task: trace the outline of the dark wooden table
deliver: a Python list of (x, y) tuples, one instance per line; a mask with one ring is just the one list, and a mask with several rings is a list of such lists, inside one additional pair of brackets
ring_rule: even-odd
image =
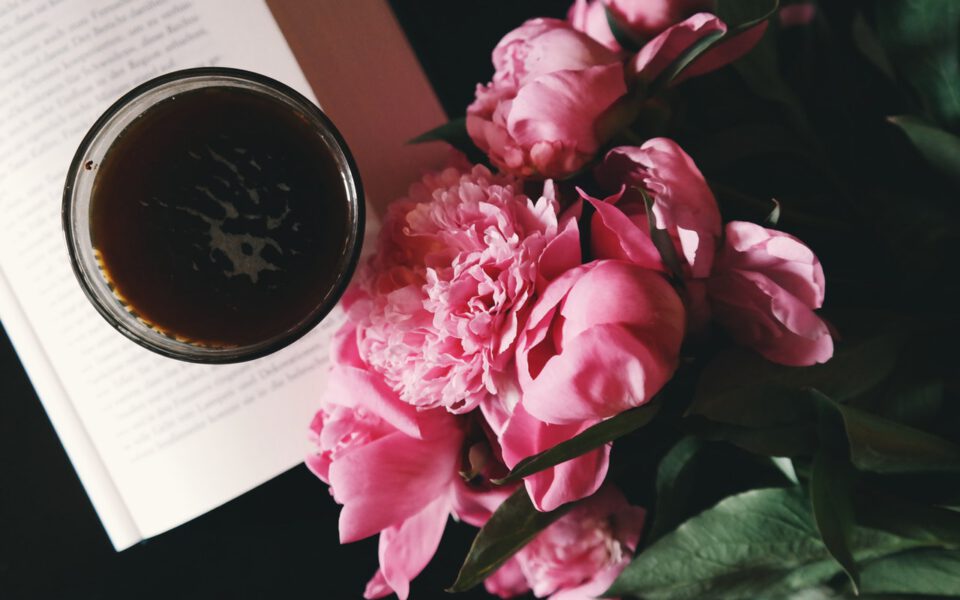
[[(360, 597), (365, 583), (376, 567), (376, 539), (339, 547), (336, 527), (338, 508), (327, 493), (327, 488), (301, 466), (187, 524), (120, 553), (115, 553), (5, 333), (0, 334), (0, 598), (276, 598), (303, 597), (332, 599)], [(488, 54), (503, 34), (534, 15), (563, 16), (568, 2), (543, 0), (468, 2), (441, 0), (390, 0), (448, 115), (462, 115), (477, 82), (488, 80), (492, 72)], [(451, 523), (435, 559), (412, 586), (412, 598), (442, 598), (442, 588), (451, 583), (475, 529)], [(487, 597), (478, 590), (461, 598)]]

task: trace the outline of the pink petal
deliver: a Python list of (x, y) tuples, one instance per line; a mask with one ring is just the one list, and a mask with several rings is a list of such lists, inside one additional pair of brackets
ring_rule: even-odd
[[(606, 418), (646, 402), (659, 390), (675, 369), (685, 325), (685, 313), (678, 295), (659, 273), (626, 262), (603, 260), (573, 269), (547, 287), (534, 307), (517, 347), (517, 373), (527, 411), (542, 421), (559, 424)], [(618, 364), (618, 369), (609, 369), (610, 364)]]
[(558, 235), (548, 242), (539, 259), (538, 266), (538, 282), (537, 287), (542, 290), (550, 282), (582, 262), (579, 227), (576, 218), (571, 218), (566, 221)]
[(632, 70), (644, 81), (649, 83), (656, 79), (664, 70), (700, 39), (716, 32), (726, 32), (727, 28), (726, 24), (714, 15), (707, 13), (698, 13), (666, 29), (646, 44), (634, 58), (631, 64)]
[(677, 354), (683, 334), (683, 306), (676, 291), (659, 272), (621, 261), (602, 260), (591, 263), (594, 268), (586, 272), (568, 293), (560, 312), (564, 319), (563, 332), (564, 339), (572, 338), (600, 324), (613, 323), (625, 324), (636, 337), (664, 348), (665, 353)]
[[(551, 511), (563, 504), (589, 496), (600, 487), (606, 475), (609, 464), (610, 444), (524, 479), (524, 484), (535, 507), (541, 511)], [(520, 403), (514, 410), (501, 438), (504, 462), (511, 469), (522, 459), (548, 449), (573, 437), (596, 422), (587, 422), (570, 425), (550, 425), (542, 422), (529, 415)]]
[(510, 486), (494, 487), (488, 490), (475, 490), (458, 478), (453, 499), (453, 512), (461, 520), (476, 527), (482, 527), (499, 506), (515, 491), (516, 486)]
[(745, 55), (762, 39), (768, 26), (768, 22), (764, 21), (747, 30), (726, 39), (709, 50), (692, 63), (673, 83), (678, 83), (690, 78), (706, 74), (733, 62)]
[(507, 34), (498, 44), (492, 54), (493, 64), (497, 73), (516, 77), (515, 84), (522, 86), (530, 79), (540, 75), (561, 70), (577, 70), (600, 64), (607, 64), (619, 61), (617, 54), (560, 19), (537, 18), (529, 20)]
[(587, 501), (575, 509), (588, 514), (610, 515), (614, 537), (631, 551), (636, 550), (645, 522), (646, 512), (642, 507), (631, 505), (619, 488), (611, 484), (603, 487)]
[(620, 193), (601, 201), (580, 193), (595, 209), (595, 214), (591, 221), (591, 248), (596, 259), (616, 259), (625, 260), (649, 269), (664, 270), (660, 255), (648, 233), (639, 227), (614, 204), (622, 193)]
[(532, 416), (547, 423), (562, 424), (576, 424), (583, 421), (607, 418), (647, 402), (668, 380), (676, 367), (675, 354), (667, 356), (651, 350), (651, 345), (640, 340), (623, 325), (604, 324), (595, 326), (568, 340), (564, 352), (550, 359), (536, 378), (524, 387), (524, 405)]
[(364, 597), (368, 600), (372, 600), (384, 597), (394, 593), (393, 590), (387, 582), (381, 570), (379, 568), (366, 586), (364, 593)]
[[(545, 290), (541, 293), (540, 298), (532, 310), (528, 321), (530, 325), (539, 327), (552, 316), (557, 306), (575, 283), (587, 272), (595, 267), (595, 263), (589, 263), (571, 269), (564, 273), (549, 284)], [(529, 325), (527, 329), (532, 329)]]
[(347, 323), (338, 333), (334, 340), (333, 360), (334, 364), (324, 395), (335, 403), (347, 406), (361, 406), (384, 419), (396, 428), (409, 436), (419, 438), (423, 437), (422, 425), (423, 417), (417, 413), (416, 408), (400, 400), (396, 393), (387, 385), (382, 377), (372, 372), (359, 356), (354, 323)]
[(576, 0), (567, 13), (567, 19), (574, 28), (585, 33), (614, 52), (620, 52), (622, 49), (616, 40), (610, 28), (605, 9), (601, 1)]
[(714, 4), (714, 0), (645, 0), (641, 1), (633, 0), (601, 0), (595, 3), (607, 6), (618, 21), (640, 38), (649, 38), (659, 33), (668, 27), (695, 13), (711, 9)]
[(514, 597), (528, 592), (530, 588), (522, 571), (519, 563), (516, 557), (511, 557), (483, 582), (488, 593), (493, 594), (505, 599)]
[(644, 178), (645, 185), (650, 188), (654, 196), (654, 210), (660, 227), (671, 231), (676, 230), (684, 258), (691, 268), (691, 277), (707, 277), (712, 266), (716, 241), (722, 231), (722, 224), (718, 206), (711, 190), (691, 157), (675, 141), (665, 138), (654, 138), (644, 143), (640, 150), (644, 153), (642, 160), (649, 165)]
[(450, 435), (427, 441), (415, 440), (399, 432), (390, 434), (371, 443), (342, 452), (329, 468), (330, 484), (336, 499), (344, 505), (339, 519), (341, 543), (347, 543), (368, 537), (411, 518), (439, 496), (445, 495), (457, 472), (462, 433), (455, 429)]
[(507, 128), (511, 135), (520, 145), (531, 146), (538, 142), (547, 141), (560, 142), (584, 154), (593, 154), (601, 142), (597, 137), (595, 126), (597, 119), (627, 92), (622, 65), (618, 62), (600, 65), (575, 71), (571, 70), (558, 71), (539, 76), (522, 87), (513, 102), (507, 122)]
[(710, 279), (709, 290), (717, 318), (739, 342), (754, 349), (773, 362), (790, 366), (806, 366), (826, 362), (833, 355), (833, 344), (829, 329), (810, 307), (760, 273), (745, 271), (731, 271)]
[[(632, 61), (631, 68), (643, 81), (652, 82), (670, 65), (701, 39), (717, 32), (726, 32), (728, 28), (726, 24), (714, 15), (707, 13), (698, 13), (665, 30), (644, 46)], [(726, 65), (744, 55), (757, 44), (766, 31), (767, 23), (765, 21), (748, 30), (721, 42), (700, 56), (681, 73), (673, 82), (675, 84), (691, 77), (702, 75)]]
[(819, 308), (823, 303), (825, 292), (825, 279), (822, 267), (815, 254), (798, 239), (786, 233), (746, 222), (732, 221), (727, 224), (724, 254), (724, 267), (733, 269), (763, 272), (766, 276), (812, 308)]
[[(689, 266), (688, 277), (699, 278), (708, 276), (713, 264), (715, 248), (722, 229), (720, 213), (713, 194), (701, 173), (689, 155), (675, 141), (665, 138), (652, 138), (639, 147), (627, 146), (617, 147), (608, 152), (602, 164), (596, 169), (597, 177), (608, 185), (613, 184), (644, 188), (652, 199), (657, 228), (667, 231), (674, 241), (677, 251)], [(629, 193), (616, 200), (618, 208), (627, 216), (632, 211), (642, 218), (634, 217), (628, 220), (647, 228), (643, 201), (639, 194)], [(648, 266), (631, 258), (632, 262)]]
[(396, 593), (400, 600), (406, 600), (409, 594), (409, 584), (423, 569), (433, 557), (439, 545), (450, 510), (450, 497), (440, 496), (425, 506), (422, 511), (403, 522), (400, 526), (388, 528), (381, 533), (379, 541), (379, 554), (380, 568), (374, 578), (379, 584), (378, 577)]
[(481, 413), (495, 435), (499, 438), (502, 434), (510, 417), (512, 410), (505, 406), (500, 397), (492, 395), (481, 401), (479, 408)]
[[(309, 470), (324, 482), (329, 483), (328, 473), (331, 462), (331, 458), (328, 452), (314, 452), (309, 453), (305, 460), (305, 463)], [(323, 411), (318, 411), (311, 422), (310, 431), (311, 440), (318, 441), (323, 429), (324, 421)]]
[(619, 575), (626, 567), (630, 562), (631, 557), (626, 557), (618, 563), (609, 566), (605, 568), (588, 581), (578, 586), (570, 588), (563, 589), (551, 595), (548, 600), (589, 600), (600, 598), (605, 591), (610, 587)]

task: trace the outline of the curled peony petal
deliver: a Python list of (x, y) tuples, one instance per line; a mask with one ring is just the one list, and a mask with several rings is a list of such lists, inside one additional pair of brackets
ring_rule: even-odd
[(623, 196), (625, 189), (622, 185), (620, 192), (603, 200), (594, 199), (581, 191), (581, 195), (594, 207), (595, 213), (591, 221), (591, 247), (595, 258), (624, 260), (645, 268), (661, 271), (665, 269), (660, 255), (649, 234), (649, 223), (642, 202), (623, 202), (621, 206), (616, 206)]
[(492, 514), (515, 490), (517, 486), (492, 486), (487, 489), (474, 489), (460, 480), (455, 489), (452, 512), (461, 520), (473, 526), (480, 527), (489, 519)]
[(685, 314), (679, 296), (660, 274), (628, 263), (607, 260), (591, 263), (570, 271), (549, 286), (532, 311), (517, 351), (517, 369), (526, 411), (543, 422), (563, 424), (607, 418), (648, 401), (667, 381), (676, 367), (684, 329)]
[(656, 228), (665, 230), (674, 241), (678, 254), (685, 263), (688, 277), (701, 278), (709, 275), (714, 259), (714, 250), (722, 230), (721, 217), (713, 194), (693, 160), (674, 141), (664, 138), (653, 138), (639, 147), (618, 147), (611, 150), (596, 171), (598, 181), (609, 189), (621, 189), (620, 193), (602, 201), (589, 199), (598, 209), (591, 225), (593, 250), (597, 258), (621, 258), (645, 267), (662, 269), (658, 252), (649, 237), (649, 227), (642, 196), (635, 189), (642, 188), (653, 202), (652, 211), (656, 219)]
[(718, 258), (716, 269), (707, 284), (708, 296), (716, 319), (742, 344), (756, 350), (771, 361), (792, 366), (806, 366), (827, 361), (833, 354), (833, 341), (828, 327), (813, 311), (823, 304), (825, 281), (821, 265), (812, 251), (793, 236), (753, 224), (735, 221), (727, 224), (725, 244)]
[(434, 555), (441, 539), (450, 510), (450, 497), (442, 495), (427, 504), (419, 513), (404, 521), (401, 525), (383, 530), (379, 540), (379, 556), (380, 568), (368, 585), (364, 595), (367, 599), (380, 598), (394, 591), (400, 600), (406, 600), (409, 595), (409, 584), (423, 569)]
[[(668, 360), (643, 343), (624, 325), (600, 325), (566, 341), (567, 350), (549, 361), (526, 389), (524, 404), (535, 417), (550, 423), (573, 423), (584, 420), (609, 417), (644, 403), (669, 380), (676, 366), (675, 359)], [(616, 365), (616, 369), (610, 369), (610, 365)]]
[(763, 272), (766, 276), (811, 308), (821, 308), (825, 294), (825, 279), (821, 264), (812, 251), (800, 241), (788, 234), (767, 229), (752, 223), (734, 221), (727, 225), (726, 245), (728, 249), (724, 257), (724, 268)]
[[(649, 83), (653, 82), (670, 66), (701, 40), (709, 36), (726, 34), (728, 26), (716, 16), (708, 13), (698, 13), (662, 32), (644, 46), (631, 62), (630, 71), (643, 81)], [(754, 47), (764, 35), (767, 25), (765, 21), (745, 31), (722, 41), (697, 58), (674, 79), (672, 83), (679, 83), (686, 79), (704, 74), (720, 68), (741, 57)]]
[(454, 430), (451, 435), (428, 441), (415, 440), (398, 432), (390, 434), (373, 442), (342, 452), (331, 465), (329, 472), (330, 484), (336, 500), (344, 505), (340, 517), (340, 534), (342, 544), (370, 536), (411, 517), (439, 495), (444, 495), (456, 476), (462, 435), (457, 435)]
[(547, 243), (540, 257), (537, 287), (540, 291), (550, 282), (582, 262), (578, 222), (575, 218), (567, 220), (557, 236)]
[(608, 20), (607, 9), (600, 0), (575, 0), (568, 11), (567, 20), (573, 28), (586, 34), (612, 51), (618, 52), (623, 50), (612, 33)]
[[(524, 484), (535, 507), (542, 511), (551, 511), (564, 504), (593, 494), (602, 484), (608, 470), (610, 446), (606, 446), (525, 478)], [(506, 424), (500, 439), (505, 463), (511, 469), (522, 459), (548, 449), (573, 437), (595, 423), (587, 421), (571, 425), (551, 425), (538, 420), (527, 413), (522, 404), (518, 404)]]

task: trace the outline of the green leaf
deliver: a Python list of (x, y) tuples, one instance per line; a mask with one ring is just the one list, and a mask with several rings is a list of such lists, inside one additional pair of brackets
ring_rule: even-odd
[(880, 473), (942, 472), (951, 473), (960, 473), (960, 446), (932, 434), (880, 417), (850, 406), (837, 405), (843, 418), (849, 443), (851, 460), (858, 469)]
[(960, 473), (960, 446), (930, 433), (893, 421), (851, 406), (837, 403), (817, 389), (811, 388), (806, 391), (817, 404), (821, 417), (831, 409), (841, 418), (847, 440), (850, 461), (859, 470), (885, 474), (916, 473)]
[(950, 549), (960, 549), (960, 512), (944, 508), (902, 499), (876, 489), (869, 488), (863, 490), (856, 498), (855, 512), (857, 522), (863, 526), (885, 531), (906, 538)]
[(676, 247), (670, 235), (666, 229), (660, 229), (653, 209), (654, 201), (642, 187), (634, 187), (640, 194), (643, 200), (649, 227), (649, 234), (664, 264), (678, 281), (683, 281), (682, 263), (676, 251)]
[(607, 22), (611, 32), (617, 43), (625, 50), (632, 53), (637, 52), (642, 46), (644, 41), (638, 38), (626, 27), (622, 25), (613, 13), (608, 6), (604, 5), (604, 10)]
[[(777, 597), (827, 581), (841, 571), (822, 543), (814, 526), (807, 498), (799, 487), (754, 490), (725, 499), (714, 507), (689, 520), (642, 552), (621, 574), (604, 596), (636, 596), (649, 600), (717, 598), (729, 599)], [(923, 544), (868, 529), (856, 529), (851, 541), (851, 550), (856, 561), (864, 561)]]
[(948, 130), (956, 132), (960, 129), (960, 3), (955, 0), (887, 0), (875, 3), (875, 23), (879, 39), (898, 74), (914, 91), (924, 111), (932, 120)]
[(493, 480), (494, 484), (501, 485), (513, 482), (596, 449), (648, 424), (657, 413), (661, 403), (655, 398), (646, 404), (623, 412), (588, 428), (576, 436), (545, 451), (520, 461), (507, 476), (501, 479)]
[(908, 380), (903, 382), (895, 382), (891, 385), (884, 385), (885, 392), (884, 396), (874, 401), (870, 407), (872, 412), (895, 421), (923, 429), (939, 423), (939, 414), (942, 410), (944, 405), (944, 381), (934, 379), (916, 380), (916, 373), (911, 373), (912, 377)]
[(819, 405), (819, 446), (813, 460), (810, 482), (810, 497), (815, 523), (825, 547), (847, 575), (856, 594), (859, 587), (859, 572), (850, 549), (854, 531), (854, 517), (852, 489), (855, 473), (847, 458), (845, 433), (842, 418), (826, 403)]
[(767, 456), (792, 457), (812, 454), (816, 444), (816, 430), (813, 422), (756, 427), (748, 427), (718, 423), (696, 417), (684, 419), (684, 429), (710, 441), (726, 441), (750, 452)]
[(770, 198), (773, 204), (773, 207), (770, 212), (767, 216), (764, 221), (765, 226), (775, 227), (780, 219), (781, 211), (781, 206), (779, 201), (774, 198)]
[(520, 488), (504, 501), (478, 533), (474, 540), (455, 581), (447, 591), (452, 592), (461, 592), (470, 589), (485, 579), (540, 532), (577, 504), (570, 503), (548, 513), (537, 511), (530, 500), (524, 487)]
[[(908, 137), (915, 147), (933, 167), (948, 177), (956, 184), (960, 185), (960, 137), (931, 125), (916, 117), (906, 115), (889, 117), (888, 121), (899, 127)], [(960, 79), (956, 84), (960, 88)]]
[(804, 388), (814, 388), (839, 401), (846, 401), (876, 387), (892, 370), (896, 363), (897, 345), (893, 336), (879, 335), (860, 342), (838, 346), (833, 358), (826, 364), (809, 367), (788, 367), (771, 363), (756, 353), (743, 349), (732, 349), (719, 354), (704, 370), (692, 404), (688, 410), (688, 415), (699, 415), (718, 422), (749, 427), (764, 427), (789, 424), (802, 420), (814, 421), (814, 408)]
[(880, 474), (865, 472), (862, 478), (873, 488), (880, 490), (920, 503), (931, 505), (960, 507), (960, 473), (935, 472)]
[(704, 446), (703, 441), (696, 437), (686, 436), (678, 441), (663, 457), (658, 467), (656, 481), (656, 500), (654, 516), (648, 537), (649, 542), (655, 541), (682, 521), (683, 509), (692, 488), (693, 480), (693, 466), (695, 458)]
[(770, 459), (772, 463), (776, 466), (791, 483), (798, 484), (799, 480), (793, 463), (789, 458), (777, 456), (772, 456)]
[(662, 71), (651, 84), (650, 88), (654, 93), (667, 87), (674, 81), (691, 65), (706, 52), (717, 44), (726, 35), (721, 31), (714, 31), (698, 40)]
[(862, 13), (857, 13), (851, 24), (851, 36), (857, 49), (863, 54), (865, 58), (891, 80), (895, 79), (895, 71), (886, 54), (875, 32), (866, 21)]
[(466, 127), (466, 117), (461, 117), (452, 120), (411, 139), (407, 142), (410, 144), (416, 144), (437, 141), (445, 141), (453, 145), (457, 142), (465, 138), (469, 139)]
[(475, 145), (467, 132), (465, 116), (452, 120), (411, 139), (406, 143), (415, 144), (442, 141), (447, 143), (464, 153), (472, 163), (485, 163), (486, 157)]
[(800, 99), (783, 77), (779, 59), (776, 33), (773, 28), (768, 28), (766, 33), (751, 51), (733, 63), (733, 68), (751, 93), (777, 107), (784, 116), (794, 134), (804, 142), (802, 146), (793, 150), (800, 151), (805, 145), (807, 150), (803, 154), (805, 160), (814, 160), (821, 169), (823, 167), (819, 154), (821, 144)]
[(862, 571), (862, 589), (864, 593), (880, 594), (941, 595), (955, 597), (960, 596), (960, 551), (951, 551), (936, 549), (918, 549), (881, 558), (867, 564)]
[(768, 19), (777, 13), (779, 6), (779, 0), (717, 0), (715, 14), (732, 29), (742, 32)]

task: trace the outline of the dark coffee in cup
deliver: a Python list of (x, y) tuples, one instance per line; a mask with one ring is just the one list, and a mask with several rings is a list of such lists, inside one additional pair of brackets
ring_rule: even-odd
[[(142, 343), (144, 335), (182, 346), (187, 356), (161, 352), (189, 360), (224, 362), (261, 355), (299, 336), (329, 310), (344, 288), (355, 263), (362, 233), (362, 206), (355, 169), (338, 134), (318, 110), (293, 91), (256, 75), (215, 69), (226, 78), (188, 86), (146, 102), (133, 118), (116, 129), (105, 147), (75, 159), (76, 179), (88, 178), (86, 231), (98, 275), (122, 310), (136, 321), (123, 326), (141, 331), (121, 331)], [(77, 208), (65, 203), (65, 220), (72, 253), (82, 252), (67, 216)], [(112, 323), (117, 319), (116, 307), (97, 307), (102, 311)], [(77, 183), (68, 181), (69, 202), (77, 202)], [(90, 277), (73, 259), (82, 283)], [(84, 286), (96, 305), (105, 300)], [(184, 72), (195, 77), (207, 70)]]
[(325, 143), (280, 101), (242, 88), (206, 88), (185, 92), (152, 106), (124, 130), (100, 163), (91, 201), (92, 242), (105, 273), (115, 291), (142, 319), (170, 335), (206, 345), (245, 345), (276, 336), (293, 326), (318, 303), (338, 275), (338, 263), (348, 241), (348, 202), (341, 175)]

